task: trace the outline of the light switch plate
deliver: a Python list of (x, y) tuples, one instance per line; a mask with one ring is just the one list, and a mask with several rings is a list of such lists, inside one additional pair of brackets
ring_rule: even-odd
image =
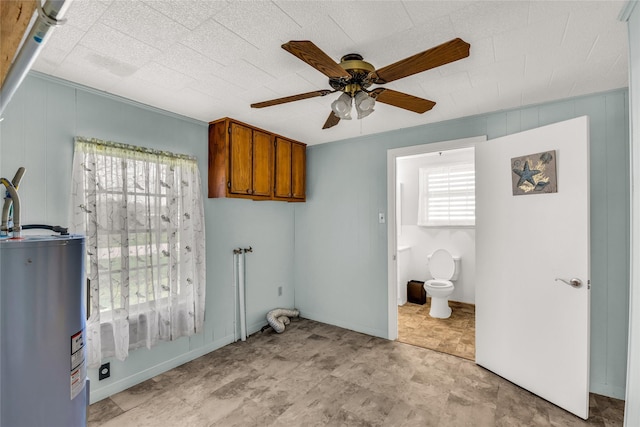
[(379, 215), (378, 220), (379, 218), (379, 223), (382, 224), (386, 222), (385, 215), (384, 213), (380, 212)]

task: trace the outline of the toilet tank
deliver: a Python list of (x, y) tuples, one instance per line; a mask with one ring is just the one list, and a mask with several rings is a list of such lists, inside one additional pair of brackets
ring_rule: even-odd
[[(461, 264), (461, 258), (458, 256), (453, 256), (452, 254), (452, 258), (454, 261), (454, 272), (452, 278), (449, 280), (454, 281), (458, 280)], [(432, 254), (428, 254), (427, 259), (428, 263), (431, 262), (431, 258)]]

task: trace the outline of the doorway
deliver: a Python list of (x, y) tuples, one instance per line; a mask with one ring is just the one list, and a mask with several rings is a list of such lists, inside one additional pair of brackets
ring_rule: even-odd
[[(418, 316), (414, 320), (425, 319), (424, 312), (429, 303), (422, 305), (418, 304), (410, 305), (399, 310), (399, 305), (404, 307), (402, 296), (406, 296), (406, 292), (402, 292), (402, 285), (398, 285), (406, 278), (424, 280), (427, 274), (427, 267), (426, 256), (421, 256), (422, 249), (415, 254), (409, 257), (416, 268), (412, 274), (421, 276), (421, 278), (415, 278), (402, 274), (403, 279), (399, 279), (399, 265), (406, 256), (407, 249), (398, 247), (400, 241), (404, 240), (400, 233), (403, 232), (401, 222), (399, 226), (398, 211), (408, 213), (409, 209), (415, 210), (415, 207), (411, 208), (398, 206), (400, 198), (398, 192), (407, 190), (403, 182), (402, 187), (398, 178), (398, 163), (400, 159), (432, 154), (437, 156), (439, 152), (475, 147), (476, 143), (487, 140), (485, 136), (476, 137), (421, 145), (390, 150), (387, 153), (387, 168), (388, 236), (388, 269), (389, 305), (388, 309), (389, 329), (389, 339), (399, 340), (399, 319), (406, 320), (413, 312)], [(429, 326), (427, 330), (442, 330), (442, 325)], [(415, 260), (425, 258), (425, 263), (419, 263)], [(414, 340), (411, 344), (423, 346), (419, 344)], [(439, 319), (432, 319), (436, 321), (445, 322)], [(444, 344), (439, 351), (443, 350), (446, 344)], [(435, 341), (431, 339), (432, 347)], [(471, 333), (475, 335), (475, 328)]]
[[(396, 162), (396, 210), (398, 290), (398, 341), (472, 360), (475, 360), (475, 198), (474, 147), (445, 149), (416, 155), (397, 157)], [(452, 280), (453, 286), (446, 305), (451, 308), (451, 315), (445, 319), (430, 315), (434, 301), (424, 290), (424, 281), (434, 278), (429, 268), (429, 255), (440, 249), (444, 249), (458, 260), (456, 275)], [(449, 277), (437, 277), (445, 280)]]

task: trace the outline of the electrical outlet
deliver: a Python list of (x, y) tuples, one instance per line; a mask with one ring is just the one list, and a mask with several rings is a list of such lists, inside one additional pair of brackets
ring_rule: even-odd
[(282, 296), (283, 291), (283, 287), (281, 286), (279, 286), (278, 289), (278, 296)]
[(99, 381), (110, 377), (110, 363), (105, 363), (100, 366), (99, 371)]

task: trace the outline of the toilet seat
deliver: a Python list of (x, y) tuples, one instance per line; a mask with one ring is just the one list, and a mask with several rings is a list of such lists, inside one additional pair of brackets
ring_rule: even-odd
[(434, 279), (442, 281), (446, 281), (451, 284), (449, 281), (453, 276), (455, 272), (455, 263), (451, 254), (446, 249), (437, 249), (431, 256), (429, 263), (429, 269), (431, 274)]
[(429, 286), (433, 288), (438, 288), (440, 289), (445, 288), (452, 287), (454, 286), (452, 282), (448, 280), (437, 279), (433, 279), (431, 280), (427, 280), (425, 283), (426, 286)]

